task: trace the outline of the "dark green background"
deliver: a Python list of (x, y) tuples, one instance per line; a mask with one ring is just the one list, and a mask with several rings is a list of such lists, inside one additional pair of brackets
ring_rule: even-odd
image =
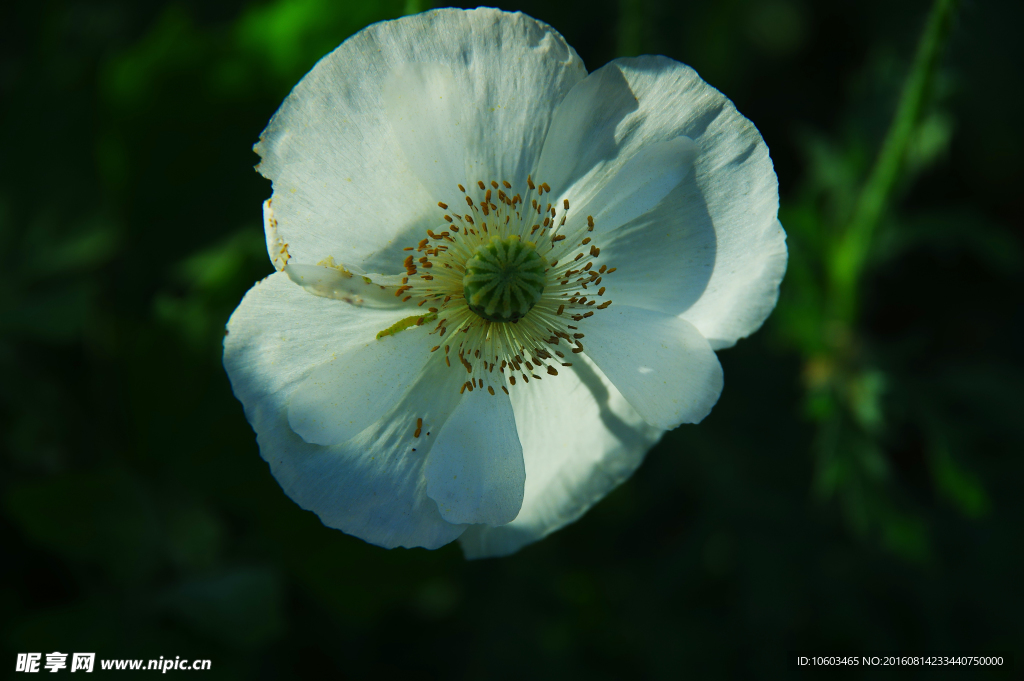
[(272, 189), (255, 171), (251, 145), (290, 87), (326, 52), (366, 23), (425, 8), (399, 0), (232, 2), (39, 1), (6, 7), (0, 41), (0, 435), (2, 444), (0, 602), (3, 667), (12, 675), (17, 652), (96, 652), (100, 658), (209, 657), (215, 678), (975, 678), (976, 670), (797, 670), (796, 654), (1003, 655), (1009, 665), (986, 676), (1009, 679), (1022, 672), (1022, 388), (1024, 166), (1023, 5), (1015, 0), (967, 3), (958, 9), (892, 198), (856, 286), (858, 311), (838, 322), (829, 316), (826, 262), (878, 152), (930, 7), (926, 1), (646, 0), (511, 4), (559, 29), (592, 70), (621, 54), (663, 53), (692, 65), (760, 128), (776, 163), (792, 257), (780, 307), (759, 334), (720, 354), (727, 386), (710, 418), (667, 434), (635, 476), (575, 524), (509, 558), (466, 563), (458, 549), (385, 551), (329, 529), (288, 500), (270, 475), (219, 361), (224, 322), (248, 287), (272, 270), (263, 245), (260, 205)]

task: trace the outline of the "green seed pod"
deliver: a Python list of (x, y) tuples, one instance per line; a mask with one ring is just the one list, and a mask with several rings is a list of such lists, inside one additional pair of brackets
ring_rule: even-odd
[(532, 242), (523, 242), (516, 234), (505, 238), (491, 237), (490, 242), (477, 247), (465, 264), (465, 274), (463, 278), (464, 295), (469, 309), (485, 320), (496, 322), (515, 322), (524, 317), (541, 298), (546, 283), (544, 259), (538, 254)]

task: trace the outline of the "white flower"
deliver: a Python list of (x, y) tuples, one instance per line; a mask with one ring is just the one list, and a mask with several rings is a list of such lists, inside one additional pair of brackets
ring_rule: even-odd
[(229, 321), (223, 362), (257, 436), (261, 452), (286, 493), (329, 525), (378, 545), (437, 548), (459, 537), (468, 557), (509, 554), (574, 520), (632, 473), (664, 430), (704, 419), (720, 395), (723, 374), (714, 352), (757, 330), (774, 306), (786, 262), (785, 235), (777, 218), (777, 182), (765, 144), (754, 126), (691, 69), (664, 57), (621, 58), (588, 75), (575, 51), (553, 29), (522, 14), (444, 9), (366, 27), (318, 63), (285, 100), (255, 147), (274, 190), (264, 212), (268, 249), (278, 271), (251, 289)]

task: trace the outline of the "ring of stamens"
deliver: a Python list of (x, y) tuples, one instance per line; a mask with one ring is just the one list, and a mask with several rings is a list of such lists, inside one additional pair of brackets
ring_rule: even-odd
[(572, 365), (563, 351), (582, 353), (586, 320), (611, 304), (610, 300), (600, 302), (605, 292), (602, 279), (616, 270), (605, 265), (594, 267), (601, 250), (592, 243), (593, 217), (574, 221), (566, 228), (569, 206), (568, 198), (557, 205), (542, 200), (551, 190), (547, 184), (536, 184), (528, 177), (526, 199), (509, 193), (513, 187), (507, 182), (477, 183), (479, 194), (458, 186), (465, 198), (467, 212), (461, 213), (440, 202), (448, 228), (438, 233), (427, 229), (427, 237), (405, 251), (416, 251), (405, 258), (406, 275), (394, 295), (429, 311), (420, 321), (439, 320), (430, 334), (438, 337), (430, 352), (439, 352), (449, 367), (455, 362), (469, 373), (459, 392), (485, 389), (493, 396), (496, 386), (505, 392), (518, 381), (559, 375), (556, 367)]

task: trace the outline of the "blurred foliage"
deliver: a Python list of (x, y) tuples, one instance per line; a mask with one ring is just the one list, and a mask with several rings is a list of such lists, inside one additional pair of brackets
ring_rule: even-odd
[[(1017, 654), (1021, 647), (1022, 394), (1022, 134), (1024, 45), (1016, 38), (1024, 7), (1011, 0), (969, 4), (935, 18), (927, 1), (810, 3), (799, 0), (524, 2), (509, 5), (555, 25), (593, 69), (620, 54), (663, 53), (692, 65), (760, 127), (777, 167), (792, 258), (778, 308), (763, 332), (720, 354), (728, 379), (722, 401), (704, 423), (668, 433), (637, 475), (576, 524), (508, 559), (466, 563), (455, 545), (438, 551), (383, 551), (325, 527), (286, 498), (269, 473), (219, 364), (223, 324), (248, 287), (271, 271), (264, 249), (259, 206), (271, 189), (254, 171), (251, 145), (290, 87), (326, 52), (367, 23), (426, 8), (414, 0), (269, 0), (261, 2), (49, 1), (11, 6), (0, 51), (0, 235), (10, 254), (0, 276), (0, 426), (2, 430), (0, 632), (7, 661), (20, 651), (96, 651), (100, 657), (209, 657), (217, 678), (342, 677), (512, 678), (521, 676), (607, 678), (751, 678), (808, 676), (791, 664), (794, 654)], [(850, 678), (943, 677), (942, 670), (855, 671)], [(1013, 678), (1014, 668), (985, 670), (995, 678)]]
[[(820, 424), (814, 448), (816, 461), (815, 490), (822, 498), (839, 497), (849, 525), (861, 534), (876, 533), (886, 546), (909, 560), (922, 561), (928, 557), (930, 543), (927, 526), (919, 515), (905, 509), (892, 487), (885, 439), (890, 427), (885, 401), (900, 376), (897, 369), (883, 369), (872, 342), (859, 328), (863, 280), (869, 275), (877, 246), (875, 235), (883, 228), (904, 236), (905, 248), (912, 249), (927, 233), (912, 234), (895, 223), (888, 210), (892, 194), (945, 155), (951, 138), (951, 118), (941, 110), (935, 84), (940, 56), (955, 12), (956, 0), (936, 0), (898, 100), (897, 108), (872, 166), (864, 168), (871, 152), (863, 137), (855, 134), (843, 144), (810, 134), (804, 142), (810, 172), (805, 189), (781, 213), (794, 243), (790, 284), (778, 310), (779, 333), (805, 357), (806, 415)], [(947, 453), (941, 457), (943, 474), (935, 479), (941, 491), (970, 487), (969, 474), (958, 469)], [(972, 490), (983, 501), (984, 491), (975, 480)]]

